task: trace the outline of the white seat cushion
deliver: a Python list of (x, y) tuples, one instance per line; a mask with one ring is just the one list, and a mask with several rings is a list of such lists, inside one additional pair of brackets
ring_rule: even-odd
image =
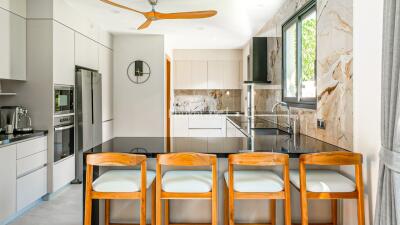
[(167, 192), (184, 193), (204, 193), (212, 191), (212, 171), (204, 171), (182, 170), (178, 171), (167, 171), (164, 175), (162, 179), (162, 187), (163, 191)]
[[(354, 182), (348, 178), (339, 173), (335, 171), (327, 170), (306, 170), (306, 187), (307, 191), (312, 192), (352, 192), (356, 190), (356, 186)], [(290, 180), (296, 187), (300, 189), (300, 179), (298, 170), (290, 170)]]
[[(141, 170), (110, 170), (101, 175), (93, 183), (93, 190), (97, 192), (137, 192), (141, 191)], [(154, 171), (148, 171), (146, 176), (147, 180), (147, 189), (152, 184), (156, 176)]]
[[(284, 183), (282, 179), (278, 175), (271, 171), (265, 170), (243, 170), (241, 171), (234, 171), (234, 190), (237, 192), (281, 192), (284, 188)], [(228, 171), (224, 173), (225, 181), (229, 187), (229, 176)]]

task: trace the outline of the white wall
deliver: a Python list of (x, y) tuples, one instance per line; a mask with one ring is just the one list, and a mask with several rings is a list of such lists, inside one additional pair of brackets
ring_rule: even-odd
[[(377, 185), (379, 160), (378, 153), (380, 148), (381, 96), (381, 68), (382, 34), (383, 12), (383, 0), (354, 0), (354, 79), (353, 85), (354, 115), (354, 151), (361, 152), (364, 156), (364, 169), (366, 212), (366, 224), (372, 224), (373, 215), (375, 208), (375, 204)], [(351, 225), (356, 224), (356, 205), (354, 201), (347, 201), (344, 205), (344, 225)]]
[[(115, 35), (113, 44), (114, 50), (114, 137), (125, 136), (163, 136), (164, 134), (164, 45), (164, 37), (160, 35)], [(134, 84), (128, 78), (126, 73), (128, 65), (135, 60), (144, 60), (149, 64), (152, 72), (150, 79), (145, 84)]]

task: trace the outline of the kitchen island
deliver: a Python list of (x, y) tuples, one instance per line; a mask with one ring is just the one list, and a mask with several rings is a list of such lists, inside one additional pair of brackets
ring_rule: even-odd
[[(246, 152), (272, 152), (288, 154), (291, 159), (291, 168), (297, 168), (297, 158), (302, 154), (336, 151), (346, 151), (344, 149), (301, 134), (294, 135), (290, 135), (284, 132), (277, 132), (276, 134), (266, 135), (255, 135), (251, 137), (220, 137), (206, 138), (184, 137), (116, 137), (85, 152), (84, 157), (89, 154), (107, 152), (117, 152), (137, 154), (145, 154), (148, 158), (148, 169), (155, 170), (155, 158), (160, 154), (182, 152), (199, 152), (203, 153), (216, 154), (218, 158), (219, 194), (219, 224), (223, 224), (223, 194), (222, 190), (223, 184), (223, 174), (227, 169), (227, 157), (231, 154)], [(202, 200), (196, 200), (192, 201), (171, 201), (171, 222), (176, 223), (204, 223), (208, 222), (210, 217), (209, 202)], [(238, 222), (264, 222), (269, 220), (268, 209), (268, 203), (260, 201), (242, 201), (237, 207)], [(134, 201), (116, 201), (112, 203), (111, 216), (112, 222), (124, 223), (138, 221), (138, 208), (138, 202), (132, 203)], [(104, 224), (104, 211), (103, 204), (96, 200), (93, 203), (92, 224)], [(316, 203), (321, 213), (309, 216), (318, 221), (329, 221), (329, 204), (325, 206), (324, 203)], [(294, 197), (292, 208), (294, 212), (293, 221), (299, 221), (298, 202)], [(102, 168), (94, 167), (94, 180), (108, 168)], [(282, 223), (280, 214), (284, 211), (278, 209), (283, 205), (279, 203), (277, 213), (277, 224)], [(151, 208), (148, 209), (148, 222), (150, 222)], [(198, 210), (196, 214), (190, 213), (194, 210)], [(280, 168), (274, 168), (278, 173)], [(248, 214), (251, 213), (250, 219)], [(310, 204), (312, 208), (314, 204)]]

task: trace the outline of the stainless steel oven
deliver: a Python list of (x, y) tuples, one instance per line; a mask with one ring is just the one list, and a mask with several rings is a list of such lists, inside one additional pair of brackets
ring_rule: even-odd
[(67, 116), (62, 116), (54, 117), (54, 162), (56, 162), (68, 157), (74, 155), (75, 149), (75, 140), (74, 142), (75, 134), (74, 117), (73, 115), (69, 115)]
[(54, 114), (56, 115), (60, 115), (65, 114), (74, 113), (74, 88), (73, 86), (63, 85), (55, 85), (54, 88)]

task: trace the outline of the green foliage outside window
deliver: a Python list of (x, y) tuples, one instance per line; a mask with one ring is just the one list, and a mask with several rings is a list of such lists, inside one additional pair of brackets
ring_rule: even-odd
[(302, 26), (302, 59), (303, 63), (302, 68), (302, 79), (303, 81), (307, 81), (314, 80), (315, 72), (316, 49), (316, 19), (312, 18), (314, 19), (310, 19), (303, 21)]

